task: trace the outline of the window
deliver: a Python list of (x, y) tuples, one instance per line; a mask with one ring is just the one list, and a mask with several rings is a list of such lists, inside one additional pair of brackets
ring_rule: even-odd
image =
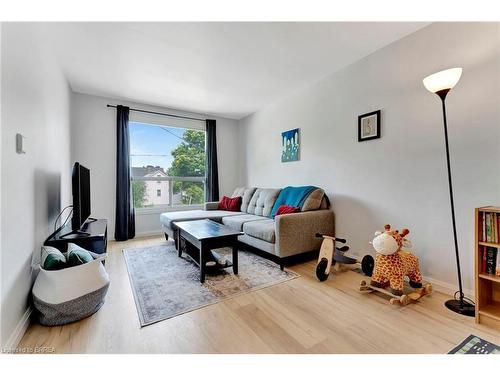
[(138, 209), (156, 207), (196, 206), (204, 203), (205, 191), (205, 131), (178, 127), (171, 127), (131, 121), (129, 124), (130, 140), (131, 181), (134, 207)]

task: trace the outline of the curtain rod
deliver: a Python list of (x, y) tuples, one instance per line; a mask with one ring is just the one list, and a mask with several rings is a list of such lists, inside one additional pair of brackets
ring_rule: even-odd
[[(132, 108), (129, 108), (130, 112), (131, 111), (146, 113), (158, 115), (173, 117), (178, 118), (188, 119), (192, 120), (201, 121), (205, 122), (207, 120), (203, 119), (185, 116), (171, 114), (158, 112), (144, 110)], [(116, 107), (118, 106), (114, 105), (107, 104), (107, 107), (114, 108), (118, 108)]]

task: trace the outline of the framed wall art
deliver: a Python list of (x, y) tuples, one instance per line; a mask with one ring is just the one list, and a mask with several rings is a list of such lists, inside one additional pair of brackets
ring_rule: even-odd
[(373, 112), (368, 113), (358, 116), (358, 142), (370, 140), (380, 138), (380, 115), (382, 111), (378, 110)]

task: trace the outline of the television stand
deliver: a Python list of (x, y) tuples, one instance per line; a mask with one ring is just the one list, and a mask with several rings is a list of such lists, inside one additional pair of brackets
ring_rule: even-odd
[(73, 230), (59, 237), (61, 238), (61, 239), (71, 235), (87, 236), (90, 236), (91, 234), (87, 232), (85, 232), (81, 230)]
[(85, 249), (98, 254), (106, 253), (107, 243), (107, 219), (94, 219), (92, 220), (87, 220), (79, 230), (73, 230), (70, 223), (68, 223), (59, 230), (52, 234), (50, 236), (44, 243), (45, 246), (51, 246), (56, 248), (63, 252), (67, 252), (68, 243), (73, 243)]

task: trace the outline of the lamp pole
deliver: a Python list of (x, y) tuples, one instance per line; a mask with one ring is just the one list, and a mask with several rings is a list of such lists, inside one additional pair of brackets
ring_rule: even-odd
[(454, 244), (459, 287), (459, 299), (452, 299), (445, 302), (445, 306), (452, 311), (468, 316), (475, 316), (475, 306), (464, 300), (461, 273), (457, 235), (454, 202), (454, 197), (453, 192), (451, 170), (449, 146), (447, 125), (446, 108), (445, 100), (450, 89), (444, 89), (436, 92), (436, 94), (441, 98), (442, 106), (444, 131), (446, 155), (447, 169), (449, 191), (451, 210)]
[(450, 160), (449, 146), (448, 137), (447, 125), (446, 108), (445, 101), (446, 93), (441, 99), (442, 103), (443, 118), (444, 124), (444, 131), (446, 151), (447, 170), (448, 178), (449, 192), (451, 208), (452, 222), (454, 242), (455, 251), (457, 268), (458, 274), (459, 290), (460, 298), (460, 306), (463, 307), (463, 297), (464, 297), (462, 285), (461, 272), (459, 257), (458, 244), (456, 226), (453, 191), (452, 182)]
[(445, 100), (448, 93), (458, 82), (462, 73), (462, 68), (452, 68), (441, 71), (424, 78), (423, 83), (427, 90), (439, 96), (441, 100), (442, 104), (445, 143), (447, 168), (448, 182), (451, 210), (454, 244), (459, 287), (459, 298), (457, 299), (455, 294), (454, 298), (445, 302), (445, 306), (449, 309), (457, 313), (468, 316), (475, 316), (475, 306), (466, 300), (463, 292), (460, 263), (456, 225), (451, 171), (450, 158)]

